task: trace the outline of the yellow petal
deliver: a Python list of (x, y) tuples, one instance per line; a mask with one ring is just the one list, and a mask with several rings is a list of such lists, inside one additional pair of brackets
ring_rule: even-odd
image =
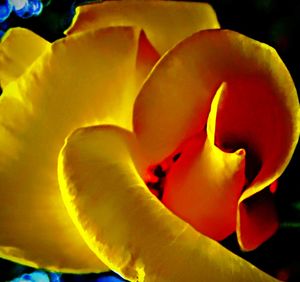
[(155, 198), (144, 184), (138, 173), (143, 167), (134, 135), (117, 127), (101, 126), (78, 130), (69, 137), (65, 146), (61, 153), (59, 164), (60, 185), (65, 203), (71, 216), (86, 242), (99, 258), (105, 262), (112, 269), (131, 281), (169, 282), (196, 281), (241, 281), (245, 282), (249, 281), (279, 281), (262, 272), (244, 260), (231, 253), (216, 242), (198, 233), (186, 223), (174, 215)]
[(127, 27), (98, 30), (77, 34), (58, 41), (33, 64), (31, 68), (18, 79), (6, 86), (0, 100), (0, 193), (1, 197), (0, 220), (0, 256), (32, 266), (71, 272), (97, 272), (107, 269), (88, 248), (71, 221), (61, 198), (57, 177), (57, 157), (67, 135), (79, 126), (108, 122), (115, 123), (130, 127), (133, 103), (136, 93), (130, 92), (134, 80), (139, 34), (139, 30)]
[(193, 138), (183, 149), (180, 157), (172, 167), (167, 175), (162, 202), (172, 211), (202, 233), (218, 241), (223, 239), (235, 231), (236, 227), (237, 208), (238, 200), (246, 182), (245, 177), (245, 151), (240, 149), (232, 153), (228, 153), (223, 151), (214, 145), (214, 127), (218, 100), (224, 90), (224, 83), (218, 90), (213, 101), (208, 123), (208, 137), (204, 132), (199, 136)]
[(170, 1), (107, 1), (103, 3), (81, 6), (76, 9), (76, 14), (72, 25), (67, 32), (69, 34), (99, 27), (116, 26), (136, 26), (144, 29), (150, 41), (161, 55), (183, 39), (197, 31), (207, 29), (220, 28), (214, 11), (210, 5), (206, 3), (189, 3)]
[(30, 66), (46, 49), (50, 47), (50, 43), (48, 42), (31, 31), (23, 28), (12, 28), (6, 32), (4, 36), (1, 40), (0, 47), (0, 84), (3, 89), (10, 81), (11, 81), (17, 78), (27, 70)]
[[(269, 149), (264, 151), (264, 155), (272, 151), (267, 158), (270, 164), (263, 174), (264, 178), (275, 172), (277, 178), (282, 171), (293, 153), (298, 137), (299, 104), (293, 82), (286, 68), (274, 49), (264, 44), (232, 31), (224, 30), (210, 30), (199, 32), (183, 41), (161, 59), (144, 85), (135, 103), (134, 120), (134, 126), (136, 134), (153, 162), (158, 162), (166, 156), (171, 154), (183, 141), (200, 132), (205, 128), (213, 96), (222, 82), (226, 80), (229, 90), (229, 101), (234, 100), (234, 106), (229, 107), (231, 114), (219, 125), (220, 131), (217, 136), (217, 140), (229, 141), (230, 133), (223, 138), (219, 137), (225, 135), (225, 131), (232, 125), (235, 143), (233, 150), (247, 145), (260, 150), (258, 143), (270, 144)], [(241, 117), (237, 118), (236, 113), (244, 113)], [(224, 106), (224, 117), (228, 113)], [(261, 128), (255, 132), (254, 127)], [(219, 147), (227, 145), (218, 143)], [(253, 123), (249, 124), (251, 120), (253, 116)]]

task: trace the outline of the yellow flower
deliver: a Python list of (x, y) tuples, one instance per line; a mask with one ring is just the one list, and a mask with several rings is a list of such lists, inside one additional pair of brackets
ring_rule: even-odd
[[(272, 235), (277, 225), (270, 194), (266, 188), (280, 176), (291, 157), (299, 136), (299, 103), (291, 77), (275, 51), (270, 47), (232, 31), (220, 30), (215, 14), (210, 6), (202, 3), (125, 1), (121, 2), (109, 2), (81, 7), (66, 37), (51, 44), (27, 30), (18, 28), (10, 30), (2, 41), (0, 53), (0, 80), (3, 91), (0, 101), (0, 184), (1, 205), (0, 212), (0, 257), (32, 266), (73, 273), (99, 272), (111, 269), (132, 281), (276, 281), (214, 241), (222, 239), (236, 230), (241, 248), (252, 249)], [(162, 192), (162, 202), (152, 194), (146, 184), (148, 177), (156, 180)], [(163, 168), (161, 175), (147, 175), (152, 168)]]

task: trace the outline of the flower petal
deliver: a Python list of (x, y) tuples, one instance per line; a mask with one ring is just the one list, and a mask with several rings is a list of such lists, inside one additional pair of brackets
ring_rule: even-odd
[(232, 153), (228, 153), (223, 151), (214, 145), (214, 129), (216, 109), (218, 100), (225, 88), (225, 83), (218, 90), (212, 103), (212, 107), (208, 121), (208, 137), (204, 131), (200, 136), (194, 137), (183, 149), (179, 158), (168, 173), (162, 201), (169, 209), (189, 223), (200, 232), (216, 240), (220, 241), (235, 231), (236, 227), (237, 207), (240, 194), (246, 182), (245, 177), (245, 150), (240, 149)]
[[(240, 148), (248, 140), (254, 148), (258, 142), (264, 147), (272, 143), (273, 133), (276, 140), (269, 148), (276, 151), (269, 159), (275, 162), (262, 174), (265, 175), (280, 166), (278, 172), (282, 171), (291, 155), (298, 137), (297, 124), (299, 109), (296, 91), (289, 73), (275, 51), (270, 47), (232, 31), (226, 30), (210, 30), (199, 32), (183, 41), (161, 59), (144, 85), (136, 101), (134, 115), (134, 129), (139, 139), (149, 154), (149, 158), (154, 162), (158, 162), (166, 156), (171, 154), (183, 141), (200, 132), (205, 128), (211, 102), (214, 94), (222, 82), (226, 81), (231, 96), (235, 104), (228, 108), (229, 116), (220, 124), (220, 131), (217, 135), (217, 143), (220, 135), (224, 135), (226, 130), (232, 128), (234, 136), (238, 137), (240, 132), (242, 140), (233, 147)], [(271, 119), (277, 111), (276, 121), (281, 120), (278, 125)], [(250, 121), (255, 112), (258, 116), (253, 120), (256, 124)], [(277, 149), (282, 139), (281, 150)], [(237, 119), (238, 113), (243, 113), (241, 117)], [(260, 123), (261, 118), (261, 126), (255, 126)], [(237, 127), (241, 129), (234, 132)], [(275, 172), (277, 178), (279, 173)], [(228, 113), (224, 111), (224, 116)], [(268, 142), (264, 141), (266, 137)]]
[(23, 28), (12, 28), (6, 32), (5, 36), (2, 38), (0, 46), (0, 84), (3, 89), (9, 82), (14, 80), (24, 73), (37, 58), (46, 50), (50, 47), (50, 43), (48, 42), (31, 31)]
[(214, 11), (210, 5), (206, 3), (189, 3), (170, 1), (107, 1), (103, 3), (81, 6), (76, 9), (77, 14), (73, 21), (72, 25), (67, 32), (69, 34), (99, 27), (116, 26), (136, 26), (144, 29), (150, 41), (159, 52), (160, 54), (164, 53), (180, 41), (197, 31), (214, 28), (220, 28)]
[(248, 251), (253, 250), (256, 248), (268, 239), (275, 233), (279, 226), (279, 222), (277, 213), (273, 199), (273, 196), (269, 189), (265, 189), (254, 194), (250, 197), (245, 200), (240, 200), (239, 202), (237, 218), (237, 236), (239, 244), (243, 250)]
[(247, 151), (246, 166), (247, 183), (244, 191), (239, 200), (239, 205), (237, 221), (237, 232), (240, 245), (245, 250), (252, 250), (269, 238), (276, 230), (278, 226), (277, 217), (272, 199), (274, 195), (269, 191), (260, 192), (275, 181), (283, 172), (292, 156), (299, 137), (299, 116), (300, 110), (299, 103), (295, 88), (288, 72), (275, 51), (270, 48), (254, 48), (252, 56), (263, 59), (258, 64), (256, 74), (250, 73), (248, 78), (237, 77), (233, 83), (228, 83), (218, 102), (215, 129), (215, 142), (218, 147), (231, 151), (242, 147)]
[(133, 134), (115, 127), (101, 126), (78, 130), (69, 137), (65, 146), (60, 155), (60, 185), (65, 203), (72, 218), (89, 246), (110, 268), (131, 281), (170, 281), (174, 282), (187, 281), (278, 281), (262, 272), (239, 257), (233, 254), (214, 241), (198, 233), (186, 223), (174, 215), (159, 202), (151, 193), (141, 179), (138, 172), (144, 166), (137, 161), (141, 156)]
[(18, 79), (6, 86), (0, 100), (0, 193), (1, 197), (0, 222), (0, 256), (32, 266), (70, 272), (97, 272), (107, 269), (87, 247), (69, 217), (61, 198), (57, 177), (57, 157), (67, 135), (79, 126), (96, 124), (107, 122), (116, 123), (130, 127), (133, 103), (136, 93), (131, 91), (135, 82), (136, 58), (140, 31), (129, 27), (118, 27), (77, 34), (55, 42), (49, 50), (34, 63), (31, 68)]
[(137, 92), (135, 93), (138, 93), (143, 83), (145, 78), (146, 78), (157, 61), (159, 60), (160, 56), (156, 50), (152, 45), (148, 39), (144, 31), (143, 30), (140, 32), (139, 41), (137, 54), (136, 61), (136, 82)]
[[(267, 189), (252, 195), (247, 199), (243, 198), (243, 196), (246, 192), (241, 195), (241, 190), (237, 193), (233, 207), (234, 209), (232, 212), (233, 218), (238, 220), (231, 222), (237, 225), (236, 226), (238, 241), (243, 250), (253, 250), (274, 234), (279, 225), (272, 194), (269, 189)], [(212, 144), (218, 142), (216, 135), (220, 132), (216, 132), (219, 125), (217, 122), (220, 117), (220, 113), (223, 109), (224, 101), (229, 97), (230, 93), (226, 83), (222, 83), (213, 100), (207, 126), (208, 138)], [(244, 179), (240, 188), (248, 189), (249, 180)], [(246, 164), (247, 165), (254, 165), (251, 163), (249, 164), (249, 157)], [(247, 174), (247, 170), (243, 172)], [(239, 197), (238, 204), (236, 202)], [(253, 172), (256, 169), (252, 169)]]

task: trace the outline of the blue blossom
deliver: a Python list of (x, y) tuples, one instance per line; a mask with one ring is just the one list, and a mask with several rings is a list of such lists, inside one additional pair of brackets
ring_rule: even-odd
[(24, 274), (20, 277), (12, 280), (9, 282), (59, 282), (60, 280), (58, 275), (54, 274), (52, 276), (52, 274), (50, 275), (51, 279), (51, 281), (49, 277), (44, 271), (36, 271), (29, 274)]
[(11, 11), (12, 13), (13, 6), (11, 2), (11, 0), (5, 0), (0, 2), (0, 22), (4, 22), (10, 15)]
[(19, 17), (24, 18), (28, 18), (32, 16), (36, 16), (40, 14), (43, 8), (43, 5), (41, 1), (39, 0), (11, 0), (14, 5), (13, 9), (14, 11)]
[(0, 22), (4, 22), (10, 15), (13, 11), (18, 16), (22, 18), (28, 18), (30, 17), (39, 15), (42, 11), (43, 7), (43, 3), (39, 0), (5, 0), (0, 2)]

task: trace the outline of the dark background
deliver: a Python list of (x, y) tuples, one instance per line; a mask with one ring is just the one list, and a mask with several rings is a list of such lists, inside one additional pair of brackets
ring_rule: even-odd
[[(300, 1), (287, 0), (283, 1), (275, 0), (255, 0), (251, 1), (229, 0), (212, 0), (204, 2), (210, 3), (215, 9), (222, 28), (231, 29), (268, 44), (275, 48), (288, 68), (294, 80), (298, 93), (300, 85), (300, 47), (299, 43), (300, 31)], [(299, 191), (300, 155), (299, 145), (287, 169), (279, 180), (279, 186), (275, 198), (281, 225), (277, 233), (255, 251), (244, 253), (239, 250), (234, 234), (222, 242), (225, 246), (267, 272), (281, 279), (291, 282), (300, 282), (300, 195)], [(51, 1), (43, 1), (45, 8), (40, 16), (27, 19), (22, 19), (12, 14), (8, 20), (0, 25), (0, 29), (5, 31), (8, 27), (21, 26), (29, 28), (51, 42), (63, 36), (63, 32), (70, 24), (74, 11), (75, 6), (88, 1), (53, 0)], [(6, 281), (25, 273), (31, 273), (32, 269), (0, 259), (0, 281)], [(61, 275), (62, 281), (96, 281), (99, 275)]]

